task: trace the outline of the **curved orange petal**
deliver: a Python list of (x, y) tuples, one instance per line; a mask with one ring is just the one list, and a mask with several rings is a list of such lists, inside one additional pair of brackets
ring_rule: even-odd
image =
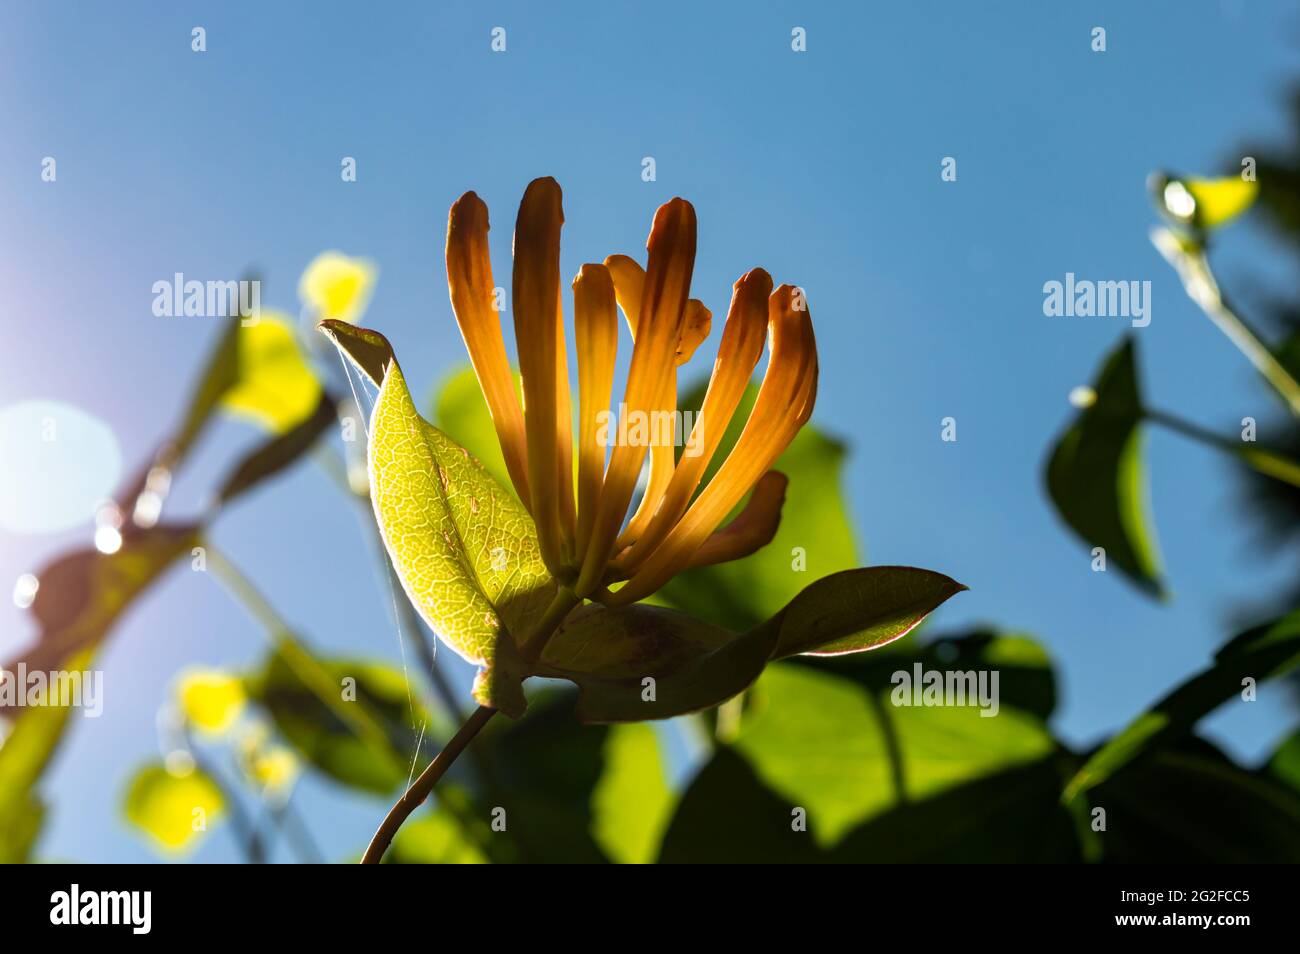
[(754, 269), (736, 281), (722, 339), (703, 403), (694, 423), (690, 437), (654, 516), (619, 562), (626, 571), (633, 571), (667, 535), (685, 511), (718, 447), (741, 400), (762, 353), (768, 321), (768, 300), (772, 290), (772, 279), (763, 269)]
[[(677, 372), (675, 367), (670, 373), (662, 396), (650, 413), (649, 423), (650, 445), (650, 466), (645, 490), (635, 512), (618, 540), (615, 551), (641, 536), (661, 507), (661, 502), (677, 467), (676, 449), (678, 438), (678, 420)], [(679, 367), (687, 361), (707, 335), (711, 325), (711, 313), (699, 300), (691, 299), (687, 302), (682, 332), (677, 348), (675, 363)]]
[[(658, 209), (647, 245), (648, 261), (640, 309), (636, 324), (637, 333), (623, 401), (625, 412), (648, 411), (658, 403), (667, 387), (681, 333), (688, 298), (696, 245), (696, 217), (692, 205), (677, 197)], [(646, 447), (621, 442), (613, 446), (589, 546), (585, 555), (576, 591), (580, 596), (593, 591), (600, 583), (632, 495), (646, 452)]]
[(710, 535), (690, 559), (687, 568), (728, 562), (748, 556), (770, 543), (779, 528), (788, 481), (785, 475), (777, 471), (769, 471), (760, 478), (744, 508), (728, 525)]
[(609, 269), (605, 265), (587, 264), (582, 267), (573, 282), (575, 337), (578, 355), (579, 417), (578, 501), (576, 551), (579, 556), (586, 552), (604, 478), (609, 425), (609, 406), (616, 360), (618, 336), (615, 289)]
[(449, 212), (446, 242), (446, 266), (451, 303), (497, 434), (509, 475), (522, 501), (530, 505), (527, 475), (527, 454), (523, 417), (505, 349), (499, 313), (493, 308), (494, 285), (487, 239), (489, 224), (487, 207), (473, 191), (466, 193), (454, 203)]
[(679, 522), (616, 595), (620, 602), (633, 602), (654, 592), (676, 573), (687, 566), (705, 540), (780, 455), (811, 415), (815, 400), (817, 377), (817, 356), (811, 321), (800, 290), (784, 284), (769, 298), (769, 326), (771, 330), (771, 359), (753, 409), (738, 441), (719, 470)]
[(563, 357), (563, 330), (559, 320), (559, 263), (560, 233), (563, 221), (561, 190), (554, 178), (535, 179), (528, 187), (519, 207), (514, 238), (513, 298), (516, 340), (524, 391), (524, 419), (528, 450), (528, 478), (531, 506), (544, 562), (554, 574), (562, 569), (565, 546), (560, 495), (566, 483), (561, 481), (561, 467), (568, 473), (572, 461), (561, 459), (561, 443), (558, 436), (561, 423), (560, 391), (569, 385), (560, 379)]

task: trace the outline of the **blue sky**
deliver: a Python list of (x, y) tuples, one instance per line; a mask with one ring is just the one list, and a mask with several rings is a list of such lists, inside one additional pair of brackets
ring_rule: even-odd
[[(564, 275), (611, 252), (641, 250), (655, 206), (675, 194), (694, 202), (701, 225), (694, 291), (720, 315), (734, 279), (755, 264), (807, 290), (822, 354), (817, 422), (854, 446), (847, 477), (853, 515), (871, 562), (927, 565), (972, 586), (937, 616), (940, 629), (982, 621), (1034, 633), (1051, 649), (1063, 679), (1058, 731), (1078, 745), (1097, 740), (1206, 661), (1236, 607), (1274, 589), (1294, 568), (1257, 556), (1226, 465), (1210, 452), (1160, 432), (1148, 441), (1155, 515), (1175, 599), (1153, 604), (1114, 574), (1092, 574), (1086, 549), (1061, 527), (1040, 490), (1043, 455), (1069, 415), (1066, 393), (1086, 380), (1126, 327), (1120, 320), (1045, 318), (1041, 286), (1064, 277), (1152, 281), (1153, 323), (1137, 333), (1151, 402), (1219, 430), (1275, 409), (1247, 365), (1186, 299), (1145, 235), (1153, 220), (1143, 181), (1153, 168), (1214, 172), (1243, 140), (1284, 136), (1282, 94), (1296, 71), (1296, 12), (1283, 3), (989, 4), (264, 4), (5, 5), (0, 15), (0, 129), (0, 323), (8, 346), (0, 360), (0, 406), (37, 399), (72, 403), (109, 424), (130, 467), (175, 423), (190, 383), (219, 330), (211, 320), (154, 318), (151, 285), (176, 273), (213, 280), (260, 269), (265, 303), (296, 312), (296, 278), (318, 251), (334, 248), (372, 258), (382, 271), (366, 320), (393, 339), (408, 378), (422, 394), (465, 357), (445, 294), (442, 247), (447, 206), (469, 188), (489, 202), (497, 279), (508, 274), (510, 223), (525, 184), (551, 174), (565, 187)], [(132, 764), (156, 755), (155, 714), (177, 670), (195, 661), (238, 667), (261, 657), (263, 636), (211, 580), (182, 567), (131, 610), (105, 654), (106, 714), (77, 728), (48, 781), (71, 795), (56, 799), (42, 854), (81, 860), (148, 860), (152, 854), (117, 818), (117, 799)], [(318, 469), (306, 465), (222, 517), (213, 537), (318, 647), (397, 657), (396, 639), (357, 519)], [(1265, 690), (1260, 701), (1214, 717), (1208, 731), (1248, 760), (1268, 752), (1293, 721), (1280, 690)], [(337, 855), (363, 846), (383, 805), (308, 782), (302, 796), (308, 816), (332, 819), (325, 843)], [(255, 434), (232, 422), (214, 430), (176, 488), (175, 511), (194, 510), (221, 464)], [(0, 581), (13, 579), (90, 535), (89, 524), (41, 537), (0, 531)], [(1225, 282), (1282, 273), (1257, 222), (1247, 219), (1224, 235)], [(0, 609), (0, 656), (29, 639), (31, 624), (11, 605)], [(228, 839), (215, 837), (195, 857), (232, 860)], [(58, 182), (40, 182), (42, 157), (57, 157)], [(358, 182), (340, 181), (341, 157), (357, 158)], [(958, 419), (958, 442), (939, 441), (943, 417)], [(190, 51), (191, 27), (207, 29), (207, 53)], [(1090, 51), (1092, 27), (1107, 28), (1107, 52)], [(942, 157), (957, 158), (957, 182), (940, 181)], [(507, 29), (507, 52), (489, 49), (492, 27)], [(807, 53), (789, 49), (794, 26), (807, 29)], [(641, 181), (644, 156), (656, 158), (657, 182)]]

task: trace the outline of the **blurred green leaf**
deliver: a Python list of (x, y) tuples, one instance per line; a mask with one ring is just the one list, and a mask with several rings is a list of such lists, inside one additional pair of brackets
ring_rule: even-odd
[[(43, 821), (45, 808), (35, 789), (49, 760), (57, 748), (72, 710), (66, 705), (40, 705), (9, 710), (5, 725), (0, 725), (0, 864), (22, 863), (30, 860), (32, 848)], [(67, 661), (68, 670), (84, 671), (94, 656), (89, 650)], [(11, 671), (5, 678), (16, 678)]]
[(673, 797), (668, 785), (658, 737), (654, 728), (642, 722), (613, 726), (608, 730), (603, 751), (604, 769), (592, 794), (593, 837), (610, 859), (616, 863), (649, 864), (655, 860), (663, 833), (671, 816)]
[[(805, 425), (773, 467), (789, 478), (779, 529), (772, 542), (749, 557), (727, 563), (688, 570), (674, 578), (653, 599), (709, 622), (737, 631), (751, 629), (778, 611), (812, 581), (859, 565), (860, 561), (843, 492), (841, 475), (846, 454), (844, 446), (811, 424)], [(702, 481), (702, 488), (725, 460), (743, 428), (758, 391), (751, 385), (732, 419)], [(684, 409), (698, 409), (702, 403), (705, 387), (701, 384), (679, 402)]]
[(746, 757), (764, 783), (792, 804), (807, 808), (809, 830), (821, 846), (832, 847), (849, 829), (899, 802), (927, 798), (955, 785), (1044, 758), (1055, 750), (1055, 743), (1041, 719), (1000, 702), (994, 716), (976, 705), (920, 706), (895, 704), (895, 698), (909, 697), (900, 685), (891, 690), (867, 691), (852, 681), (805, 668), (781, 664), (770, 667), (755, 686), (734, 747)]
[(18, 659), (4, 666), (12, 670), (24, 662), (29, 670), (53, 671), (62, 668), (65, 661), (75, 653), (98, 646), (118, 617), (142, 591), (155, 581), (170, 564), (199, 543), (197, 527), (190, 525), (158, 525), (146, 530), (124, 528), (121, 548), (108, 555), (94, 549), (77, 550), (58, 558), (38, 571), (39, 588), (30, 609), (40, 628), (36, 643)]
[(1050, 659), (1041, 645), (1027, 634), (978, 629), (966, 632), (941, 635), (920, 646), (910, 644), (897, 653), (875, 652), (843, 657), (802, 656), (791, 659), (792, 663), (853, 681), (875, 693), (890, 691), (895, 686), (894, 677), (898, 671), (912, 672), (915, 665), (920, 664), (923, 671), (936, 670), (972, 671), (997, 669), (999, 676), (999, 695), (1001, 703), (1047, 720), (1056, 708), (1056, 685)]
[(896, 805), (852, 830), (836, 847), (830, 858), (837, 863), (1023, 863), (1035, 864), (1077, 862), (1082, 860), (1075, 823), (1057, 796), (1063, 780), (1057, 758), (1048, 757), (944, 790), (933, 797)]
[(1300, 793), (1263, 774), (1242, 770), (1203, 740), (1192, 738), (1173, 746), (1144, 750), (1124, 772), (1114, 775), (1091, 792), (1090, 803), (1105, 811), (1105, 830), (1093, 834), (1101, 840), (1104, 861), (1115, 863), (1245, 863), (1256, 864), (1300, 862)]
[(391, 864), (485, 864), (490, 860), (473, 842), (466, 838), (459, 822), (446, 812), (438, 811), (419, 815), (408, 820), (397, 833), (382, 863)]
[(1148, 490), (1141, 449), (1143, 411), (1136, 368), (1135, 342), (1129, 336), (1108, 357), (1093, 387), (1095, 402), (1083, 410), (1055, 446), (1046, 468), (1046, 486), (1059, 514), (1089, 548), (1104, 547), (1107, 563), (1118, 567), (1143, 590), (1158, 596), (1162, 589), (1154, 531), (1148, 515)]
[(155, 846), (166, 852), (180, 852), (194, 847), (194, 843), (225, 813), (225, 801), (217, 784), (201, 769), (193, 768), (183, 774), (173, 774), (159, 764), (150, 764), (139, 769), (130, 781), (124, 800), (123, 810), (128, 821), (151, 838)]
[(169, 469), (174, 469), (186, 455), (206, 426), (224, 394), (235, 384), (239, 376), (239, 322), (231, 319), (222, 330), (186, 406), (186, 412), (181, 424), (160, 455), (160, 462)]
[(822, 854), (808, 831), (794, 831), (794, 807), (767, 787), (744, 757), (726, 747), (720, 747), (696, 775), (680, 799), (661, 846), (659, 862), (669, 864), (717, 864), (808, 863), (821, 860)]
[[(328, 659), (312, 661), (325, 675), (324, 685), (310, 685), (305, 681), (301, 662), (293, 663), (280, 651), (268, 658), (261, 669), (245, 678), (249, 696), (265, 708), (286, 740), (298, 750), (305, 760), (344, 785), (386, 795), (405, 783), (411, 773), (423, 727), (428, 728), (429, 715), (414, 706), (404, 673), (386, 664), (367, 660)], [(359, 718), (379, 729), (378, 740), (356, 724)], [(330, 692), (340, 703), (329, 707), (321, 698)], [(350, 721), (340, 715), (355, 712)]]
[(226, 388), (221, 392), (218, 403), (223, 409), (252, 421), (274, 434), (285, 434), (312, 415), (321, 401), (322, 387), (297, 340), (291, 321), (284, 317), (263, 312), (261, 319), (247, 325), (241, 322), (235, 335), (235, 360), (233, 374), (225, 380)]
[(1249, 678), (1259, 682), (1285, 673), (1300, 664), (1300, 610), (1270, 624), (1254, 628), (1237, 636), (1217, 653), (1213, 665), (1179, 686), (1112, 738), (1085, 763), (1066, 788), (1064, 798), (1068, 801), (1109, 778), (1145, 750), (1190, 733), (1197, 722), (1243, 690), (1244, 680)]
[(1267, 763), (1266, 772), (1273, 778), (1300, 793), (1300, 729), (1290, 735), (1279, 747)]
[(229, 502), (294, 463), (314, 446), (317, 440), (336, 419), (336, 410), (333, 400), (322, 392), (315, 411), (285, 432), (272, 437), (243, 458), (227, 475), (217, 492), (218, 500), (222, 503)]
[(487, 404), (472, 366), (466, 364), (451, 372), (443, 381), (435, 393), (433, 418), (438, 428), (471, 453), (502, 487), (513, 493), (513, 488)]
[(482, 740), (498, 779), (478, 813), (504, 825), (504, 831), (494, 831), (487, 844), (496, 862), (520, 861), (538, 863), (601, 863), (608, 860), (596, 839), (594, 793), (604, 773), (607, 728), (580, 725), (574, 718), (574, 693), (566, 690), (535, 693), (526, 718), (511, 722), (496, 720), (483, 732)]
[(482, 667), (473, 693), (479, 702), (518, 718), (526, 705), (520, 685), (525, 671), (514, 640), (543, 615), (556, 587), (541, 561), (535, 528), (529, 514), (468, 452), (419, 416), (388, 342), (378, 333), (330, 320), (320, 326), (343, 353), (380, 386), (370, 424), (371, 495), (386, 547), (407, 593), (427, 623), (460, 656)]

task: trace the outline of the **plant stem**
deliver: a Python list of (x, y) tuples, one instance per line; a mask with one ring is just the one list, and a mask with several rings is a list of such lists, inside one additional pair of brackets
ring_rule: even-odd
[(1147, 409), (1144, 413), (1147, 419), (1197, 442), (1226, 452), (1238, 458), (1257, 471), (1293, 486), (1300, 487), (1300, 464), (1284, 454), (1266, 447), (1259, 447), (1249, 442), (1238, 442), (1210, 431), (1198, 425), (1164, 411)]
[(324, 863), (322, 854), (304, 821), (294, 808), (291, 799), (280, 806), (272, 809), (272, 818), (278, 828), (285, 833), (300, 863), (313, 864), (320, 864)]
[[(458, 731), (392, 808), (376, 833), (362, 860), (362, 864), (375, 864), (380, 861), (396, 833), (407, 817), (426, 800), (437, 782), (480, 730), (497, 710), (480, 705), (469, 717)], [(581, 600), (570, 590), (562, 585), (531, 633), (520, 641), (520, 650), (527, 658), (535, 660), (563, 620)]]
[(1216, 281), (1204, 248), (1190, 249), (1167, 246), (1158, 238), (1154, 244), (1177, 270), (1188, 295), (1243, 354), (1283, 398), (1294, 415), (1300, 418), (1300, 384), (1248, 324), (1228, 306)]
[(554, 598), (540, 619), (536, 628), (527, 636), (520, 640), (519, 649), (524, 658), (530, 661), (536, 661), (540, 656), (546, 644), (560, 624), (581, 600), (571, 590), (564, 586), (560, 586)]
[(266, 847), (253, 821), (248, 814), (236, 791), (199, 751), (186, 731), (182, 736), (185, 751), (189, 753), (195, 767), (213, 782), (221, 793), (228, 810), (232, 831), (244, 852), (247, 862), (251, 864), (265, 864), (267, 859)]
[(436, 784), (497, 710), (480, 705), (470, 716), (458, 731), (392, 808), (381, 824), (362, 858), (361, 864), (375, 864), (379, 863), (397, 832), (409, 815), (427, 799)]

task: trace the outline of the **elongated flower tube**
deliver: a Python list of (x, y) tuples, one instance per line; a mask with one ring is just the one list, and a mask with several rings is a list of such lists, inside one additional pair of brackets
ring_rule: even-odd
[[(453, 205), (448, 230), (447, 262), (452, 304), (491, 414), (511, 480), (533, 518), (546, 569), (576, 596), (619, 606), (647, 597), (684, 568), (745, 557), (770, 541), (779, 523), (787, 479), (770, 469), (810, 416), (815, 401), (818, 366), (811, 319), (801, 290), (786, 284), (777, 289), (763, 269), (754, 269), (737, 280), (705, 399), (688, 435), (678, 428), (677, 373), (709, 333), (712, 313), (690, 294), (696, 244), (694, 207), (678, 197), (659, 207), (649, 236), (645, 268), (625, 254), (582, 266), (572, 283), (578, 394), (575, 442), (560, 291), (559, 250), (563, 217), (560, 188), (551, 178), (530, 183), (520, 206), (514, 239), (513, 320), (524, 398), (520, 409), (497, 317), (491, 308), (492, 280), (486, 245), (487, 210), (472, 192)], [(766, 340), (770, 356), (762, 383), (738, 440), (706, 485), (700, 488), (760, 360)], [(622, 310), (634, 344), (616, 416), (610, 406), (620, 392), (614, 381), (618, 345), (617, 311)], [(648, 455), (648, 474), (636, 510), (628, 516)], [(722, 522), (749, 498), (728, 526)]]

